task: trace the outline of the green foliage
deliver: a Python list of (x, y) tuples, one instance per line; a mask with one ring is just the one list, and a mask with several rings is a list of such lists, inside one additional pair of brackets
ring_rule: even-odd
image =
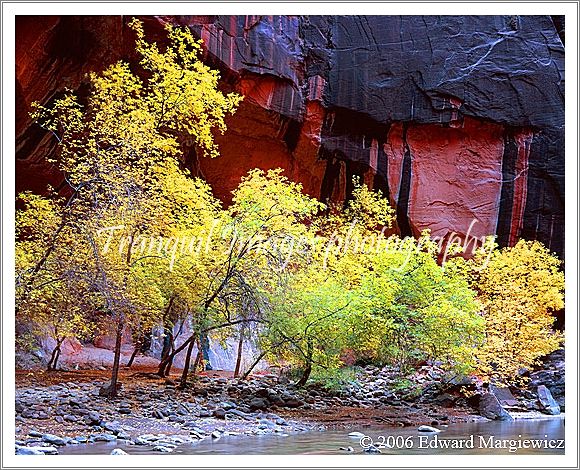
[(316, 369), (312, 374), (310, 379), (312, 383), (317, 384), (324, 388), (326, 390), (333, 392), (339, 392), (345, 390), (347, 387), (358, 384), (357, 377), (357, 369), (353, 367), (340, 367), (342, 368), (329, 370), (327, 369)]
[(436, 261), (434, 245), (425, 233), (419, 241), (409, 240), (404, 250), (367, 255), (368, 270), (360, 277), (355, 297), (357, 303), (350, 330), (352, 346), (361, 356), (371, 360), (394, 362), (404, 371), (415, 362), (427, 359), (437, 359), (450, 368), (466, 370), (474, 365), (474, 345), (481, 343), (484, 321), (478, 314), (480, 307), (467, 281), (450, 266), (441, 267)]
[(265, 332), (267, 339), (263, 341), (272, 347), (268, 358), (276, 363), (287, 362), (304, 370), (308, 370), (305, 381), (312, 369), (336, 370), (341, 366), (340, 355), (345, 346), (344, 337), (345, 321), (349, 314), (349, 294), (336, 279), (312, 264), (313, 268), (304, 267), (303, 272), (288, 277), (269, 297), (272, 307)]
[(418, 384), (413, 382), (407, 378), (401, 378), (391, 386), (392, 391), (398, 394), (402, 398), (406, 400), (412, 400), (418, 397), (422, 394), (423, 390), (422, 386)]

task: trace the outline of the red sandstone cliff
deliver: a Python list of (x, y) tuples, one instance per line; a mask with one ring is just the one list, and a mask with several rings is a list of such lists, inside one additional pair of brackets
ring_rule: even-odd
[[(497, 234), (502, 244), (512, 244), (520, 237), (540, 239), (556, 252), (563, 253), (564, 134), (563, 68), (564, 46), (551, 17), (363, 17), (182, 16), (144, 18), (148, 34), (162, 40), (162, 24), (167, 21), (189, 26), (206, 44), (205, 60), (222, 71), (223, 86), (247, 95), (237, 114), (228, 121), (228, 134), (218, 139), (222, 156), (215, 160), (197, 160), (193, 149), (187, 157), (187, 165), (210, 182), (217, 196), (227, 201), (230, 192), (249, 169), (283, 167), (291, 178), (302, 182), (307, 192), (320, 198), (340, 200), (348, 196), (353, 174), (386, 193), (397, 209), (397, 225), (403, 235), (416, 234), (429, 227), (436, 236), (448, 237), (454, 232), (464, 235), (472, 225), (471, 236)], [(47, 102), (67, 87), (83, 92), (85, 72), (101, 69), (117, 59), (134, 60), (132, 32), (125, 26), (130, 18), (118, 16), (67, 17), (17, 17), (16, 78), (17, 189), (42, 192), (48, 182), (59, 185), (61, 175), (45, 161), (55, 145), (50, 136), (29, 121), (28, 113), (32, 101)]]

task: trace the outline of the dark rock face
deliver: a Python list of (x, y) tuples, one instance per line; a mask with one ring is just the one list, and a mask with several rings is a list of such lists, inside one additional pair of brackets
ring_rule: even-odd
[[(444, 238), (497, 234), (502, 245), (511, 245), (521, 237), (541, 240), (552, 250), (563, 255), (564, 179), (564, 24), (560, 17), (540, 16), (183, 16), (144, 18), (148, 34), (161, 41), (165, 21), (189, 26), (206, 44), (205, 60), (222, 71), (223, 88), (235, 89), (247, 96), (237, 114), (230, 119), (228, 135), (218, 139), (223, 157), (217, 160), (197, 160), (192, 150), (186, 161), (194, 172), (204, 175), (224, 201), (248, 169), (284, 167), (289, 177), (303, 183), (305, 191), (322, 199), (344, 200), (350, 194), (352, 175), (359, 175), (366, 183), (384, 191), (397, 208), (397, 227), (403, 235), (416, 235), (425, 228)], [(61, 176), (44, 161), (54, 144), (48, 136), (31, 123), (27, 115), (32, 100), (48, 101), (66, 86), (83, 90), (83, 73), (100, 69), (119, 58), (134, 61), (132, 32), (125, 26), (129, 17), (89, 17), (19, 17), (17, 21), (17, 188), (42, 192), (47, 182), (59, 184)]]
[(541, 369), (531, 372), (529, 375), (530, 380), (528, 384), (528, 389), (534, 396), (540, 386), (544, 386), (548, 388), (552, 396), (556, 401), (562, 412), (565, 408), (565, 355), (563, 349), (560, 349), (543, 358)]
[(503, 408), (498, 399), (493, 393), (485, 393), (480, 396), (479, 402), (479, 411), (482, 416), (492, 420), (509, 421), (513, 420), (512, 416)]

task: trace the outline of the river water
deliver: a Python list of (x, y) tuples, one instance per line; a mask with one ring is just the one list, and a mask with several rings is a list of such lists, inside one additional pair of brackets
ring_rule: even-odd
[[(496, 422), (460, 423), (441, 428), (441, 432), (437, 434), (418, 433), (417, 428), (367, 427), (357, 430), (369, 437), (364, 440), (365, 444), (370, 442), (369, 438), (378, 446), (383, 442), (391, 447), (381, 447), (382, 454), (486, 454), (492, 455), (505, 454), (564, 454), (564, 448), (548, 448), (552, 446), (559, 446), (558, 439), (563, 441), (565, 421), (563, 417), (518, 420), (511, 422)], [(346, 454), (340, 447), (352, 447), (355, 453), (362, 453), (360, 438), (348, 437), (350, 431), (340, 430), (313, 431), (283, 435), (272, 434), (257, 436), (224, 436), (218, 439), (208, 438), (193, 444), (180, 445), (171, 455), (213, 454)], [(131, 454), (152, 454), (151, 447), (108, 443), (95, 443), (84, 445), (67, 446), (59, 450), (61, 454), (109, 454), (113, 448), (120, 448)], [(541, 447), (539, 448), (524, 448), (525, 445)], [(444, 448), (455, 445), (463, 448)]]

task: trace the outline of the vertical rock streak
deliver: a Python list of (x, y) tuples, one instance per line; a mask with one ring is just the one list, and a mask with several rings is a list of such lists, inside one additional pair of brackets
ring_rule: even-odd
[[(366, 183), (384, 191), (397, 209), (397, 223), (403, 236), (428, 228), (440, 235), (465, 231), (471, 219), (478, 219), (479, 235), (497, 233), (502, 245), (514, 244), (519, 237), (536, 238), (563, 255), (564, 193), (564, 25), (560, 17), (536, 16), (442, 16), (251, 16), (169, 16), (144, 18), (147, 34), (162, 44), (166, 22), (189, 26), (204, 42), (204, 61), (220, 69), (224, 89), (240, 91), (247, 96), (237, 114), (228, 120), (228, 135), (216, 137), (223, 156), (213, 161), (185, 162), (208, 179), (218, 197), (227, 203), (241, 176), (252, 168), (284, 167), (289, 177), (303, 183), (304, 190), (313, 196), (341, 201), (349, 196), (352, 175), (360, 175)], [(28, 112), (32, 101), (48, 102), (65, 88), (82, 89), (85, 73), (122, 59), (136, 61), (131, 33), (125, 25), (131, 18), (118, 16), (64, 17), (17, 17), (16, 110), (17, 190), (43, 191), (48, 182), (58, 188), (63, 179), (45, 159), (54, 149), (54, 141), (29, 121)], [(196, 160), (192, 150), (187, 158)]]
[(405, 237), (413, 235), (409, 221), (409, 216), (408, 212), (409, 208), (409, 198), (411, 189), (412, 171), (412, 160), (411, 151), (407, 140), (408, 124), (404, 122), (402, 129), (403, 156), (401, 170), (401, 176), (397, 200), (396, 209), (397, 224), (400, 230), (401, 236)]
[(514, 246), (517, 242), (520, 236), (524, 221), (524, 213), (526, 204), (528, 187), (528, 164), (531, 144), (533, 137), (532, 131), (522, 130), (515, 135), (515, 140), (517, 147), (517, 157), (514, 171), (513, 196), (510, 233), (508, 242), (508, 246)]

